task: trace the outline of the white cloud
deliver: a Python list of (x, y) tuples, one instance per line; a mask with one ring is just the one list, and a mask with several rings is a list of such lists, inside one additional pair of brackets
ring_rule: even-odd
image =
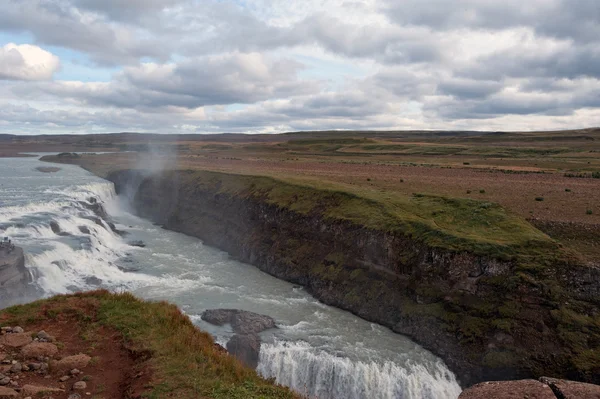
[(51, 53), (36, 46), (27, 44), (19, 45), (13, 43), (9, 43), (0, 48), (0, 79), (13, 80), (50, 80), (61, 65), (59, 58)]

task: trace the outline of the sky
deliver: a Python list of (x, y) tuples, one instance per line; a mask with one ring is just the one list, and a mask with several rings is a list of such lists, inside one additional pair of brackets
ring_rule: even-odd
[(387, 130), (427, 129), (460, 130), (556, 130), (600, 126), (600, 0), (11, 0), (2, 0), (0, 15), (0, 133), (27, 134), (132, 132), (187, 133), (241, 132), (266, 133), (305, 130), (354, 129)]

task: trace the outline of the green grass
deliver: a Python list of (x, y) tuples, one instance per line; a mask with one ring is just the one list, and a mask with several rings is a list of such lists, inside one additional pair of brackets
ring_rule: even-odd
[(121, 332), (124, 345), (131, 351), (149, 354), (152, 377), (148, 391), (143, 397), (156, 399), (161, 398), (264, 398), (299, 398), (290, 390), (258, 376), (254, 370), (245, 367), (232, 357), (215, 349), (213, 340), (210, 335), (197, 329), (187, 316), (183, 315), (176, 306), (165, 302), (148, 302), (138, 299), (129, 293), (111, 294), (105, 290), (66, 296), (59, 296), (25, 305), (13, 307), (0, 311), (0, 319), (4, 325), (21, 325), (26, 328), (29, 323), (55, 322), (45, 316), (49, 310), (64, 322), (65, 318), (87, 330), (104, 326)]
[(402, 234), (423, 242), (430, 246), (458, 251), (469, 251), (478, 255), (510, 259), (520, 255), (537, 255), (542, 252), (551, 253), (558, 250), (558, 245), (550, 238), (519, 217), (511, 214), (497, 204), (469, 199), (420, 194), (409, 197), (365, 187), (351, 187), (328, 182), (288, 178), (284, 180), (267, 177), (203, 171), (179, 171), (180, 177), (185, 180), (184, 187), (195, 187), (230, 195), (256, 198), (285, 209), (304, 214), (317, 214), (325, 218), (347, 221), (373, 229)]

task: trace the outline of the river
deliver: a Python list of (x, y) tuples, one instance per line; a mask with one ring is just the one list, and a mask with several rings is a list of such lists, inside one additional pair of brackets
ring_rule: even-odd
[[(453, 374), (441, 360), (407, 338), (378, 325), (363, 320), (349, 313), (320, 303), (299, 287), (273, 277), (250, 265), (233, 260), (224, 252), (205, 245), (198, 239), (166, 230), (132, 214), (127, 203), (116, 195), (112, 184), (73, 165), (62, 165), (58, 173), (43, 173), (36, 170), (37, 166), (49, 166), (34, 158), (0, 158), (0, 235), (7, 235), (27, 252), (26, 265), (34, 280), (20, 298), (13, 298), (0, 306), (58, 294), (101, 288), (117, 291), (127, 290), (145, 299), (170, 301), (178, 305), (198, 327), (212, 334), (217, 342), (224, 345), (233, 333), (230, 327), (216, 327), (201, 320), (200, 315), (205, 309), (220, 308), (242, 309), (272, 316), (280, 328), (264, 332), (258, 372), (311, 398), (328, 399), (457, 398), (461, 390)], [(105, 224), (97, 224), (92, 211), (81, 203), (94, 198), (103, 204), (117, 228), (128, 233), (123, 237), (115, 233)], [(133, 247), (127, 243), (138, 240), (145, 242), (146, 248)], [(49, 226), (53, 220), (60, 228), (59, 235)]]

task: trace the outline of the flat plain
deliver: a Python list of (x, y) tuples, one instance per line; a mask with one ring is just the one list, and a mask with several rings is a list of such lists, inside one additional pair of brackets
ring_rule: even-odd
[(95, 157), (87, 162), (105, 163), (107, 167), (178, 168), (264, 176), (311, 185), (330, 186), (367, 196), (395, 196), (401, 199), (423, 194), (473, 200), (500, 204), (508, 212), (526, 220), (568, 248), (573, 249), (589, 262), (600, 263), (600, 128), (569, 131), (543, 132), (304, 132), (275, 135), (141, 135), (131, 134), (71, 136), (4, 137), (2, 153), (16, 153), (30, 151), (66, 151), (89, 152), (112, 151), (136, 151)]

